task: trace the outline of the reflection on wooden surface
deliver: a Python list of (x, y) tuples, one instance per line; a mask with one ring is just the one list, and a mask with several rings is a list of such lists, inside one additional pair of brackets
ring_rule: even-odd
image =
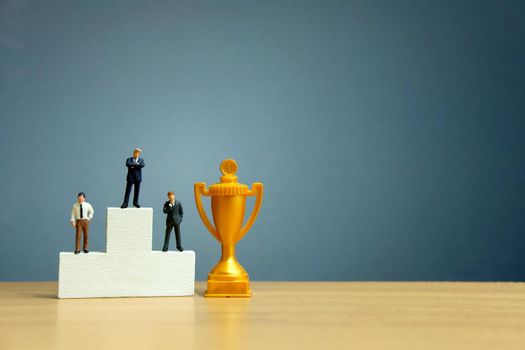
[(412, 349), (435, 348), (458, 349), (525, 349), (525, 283), (392, 283), (306, 282), (301, 283), (277, 282), (256, 282), (252, 284), (254, 298), (202, 298), (205, 283), (198, 283), (195, 297), (84, 299), (57, 300), (57, 286), (56, 282), (29, 282), (15, 283), (1, 282), (0, 287), (0, 349), (159, 349), (296, 349)]

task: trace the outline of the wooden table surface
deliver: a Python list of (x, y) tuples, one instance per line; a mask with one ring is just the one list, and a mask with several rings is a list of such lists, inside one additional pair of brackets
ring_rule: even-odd
[(443, 283), (349, 282), (252, 282), (252, 299), (212, 299), (202, 297), (206, 283), (197, 283), (195, 297), (72, 299), (57, 299), (57, 282), (0, 282), (0, 349), (173, 349), (412, 349), (525, 349), (525, 283)]

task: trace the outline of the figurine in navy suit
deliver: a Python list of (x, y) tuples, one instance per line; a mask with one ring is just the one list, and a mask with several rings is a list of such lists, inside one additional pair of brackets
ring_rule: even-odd
[(133, 157), (128, 158), (126, 161), (126, 166), (128, 170), (126, 181), (127, 181), (124, 200), (123, 205), (122, 203), (121, 208), (127, 208), (131, 191), (132, 186), (134, 186), (134, 191), (133, 204), (136, 208), (140, 208), (139, 201), (140, 186), (142, 179), (142, 174), (141, 170), (145, 165), (143, 158), (140, 157), (141, 149), (136, 148), (133, 153)]

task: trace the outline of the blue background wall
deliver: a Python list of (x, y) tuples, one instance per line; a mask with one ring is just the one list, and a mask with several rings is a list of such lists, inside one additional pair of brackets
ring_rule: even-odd
[(256, 280), (525, 280), (525, 138), (525, 3), (521, 1), (49, 1), (0, 1), (0, 165), (0, 280), (56, 280), (59, 251), (72, 251), (75, 236), (68, 222), (70, 209), (79, 191), (85, 191), (96, 212), (91, 228), (91, 250), (104, 250), (105, 208), (122, 204), (126, 160), (135, 146), (142, 147), (145, 160), (142, 205), (154, 207), (154, 249), (161, 249), (164, 228), (161, 208), (167, 190), (174, 190), (184, 206), (183, 247), (197, 251), (197, 278), (203, 279), (219, 256), (219, 247), (199, 220), (193, 200), (194, 181), (217, 182), (219, 161), (230, 156), (238, 161), (241, 182), (263, 181), (267, 192), (259, 218), (238, 249), (238, 258)]

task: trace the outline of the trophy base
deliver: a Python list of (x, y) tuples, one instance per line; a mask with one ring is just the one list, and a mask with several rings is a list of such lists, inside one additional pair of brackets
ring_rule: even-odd
[(206, 297), (251, 297), (251, 290), (249, 286), (249, 281), (220, 281), (208, 280), (208, 288), (204, 295)]

